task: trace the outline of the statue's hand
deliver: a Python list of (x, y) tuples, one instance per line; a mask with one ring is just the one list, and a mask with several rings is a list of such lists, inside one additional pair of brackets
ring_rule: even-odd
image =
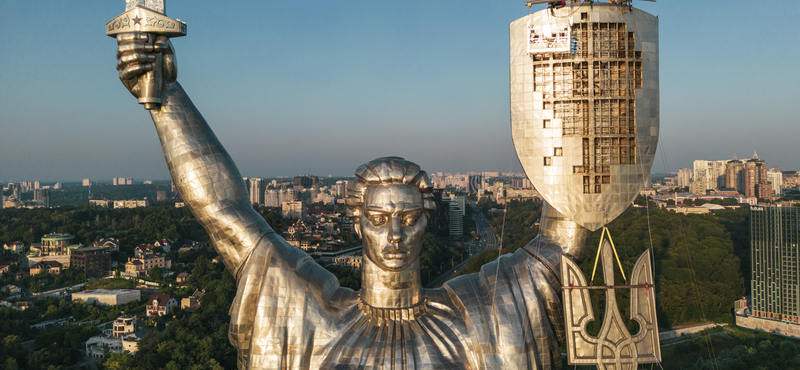
[(160, 71), (161, 85), (161, 94), (169, 88), (171, 84), (175, 82), (177, 77), (177, 63), (172, 44), (166, 36), (156, 36), (152, 34), (135, 32), (133, 33), (122, 33), (117, 35), (118, 48), (117, 53), (119, 78), (126, 87), (135, 97), (139, 98), (141, 87), (139, 83), (139, 77), (150, 71)]

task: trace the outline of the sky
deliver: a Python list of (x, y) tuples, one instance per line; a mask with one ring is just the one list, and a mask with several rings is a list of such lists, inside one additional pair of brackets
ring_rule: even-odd
[[(167, 15), (187, 22), (188, 36), (173, 39), (179, 65), (178, 79), (234, 159), (244, 177), (273, 177), (305, 174), (348, 176), (361, 164), (377, 157), (395, 155), (414, 161), (429, 172), (508, 171), (521, 172), (510, 135), (508, 23), (545, 7), (538, 5), (529, 10), (522, 1), (376, 1), (344, 0), (199, 2), (187, 0), (166, 0)], [(116, 41), (104, 34), (104, 24), (124, 10), (124, 0), (42, 1), (0, 1), (0, 182), (104, 180), (114, 177), (161, 180), (169, 176), (151, 118), (120, 83), (115, 68)], [(633, 5), (660, 18), (660, 84), (661, 140), (652, 172), (678, 171), (698, 159), (750, 158), (757, 150), (759, 157), (784, 170), (800, 170), (798, 143), (800, 136), (799, 8), (794, 0), (759, 1), (716, 1), (662, 0), (655, 3), (635, 1)]]

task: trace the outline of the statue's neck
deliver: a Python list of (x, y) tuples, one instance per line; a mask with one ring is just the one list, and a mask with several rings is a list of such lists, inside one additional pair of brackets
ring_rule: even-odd
[(419, 258), (405, 269), (398, 271), (385, 271), (371, 261), (368, 257), (364, 256), (362, 268), (362, 279), (361, 302), (375, 308), (404, 308), (416, 306), (423, 301), (419, 262)]
[(538, 241), (557, 245), (561, 247), (563, 253), (569, 256), (578, 262), (584, 259), (591, 238), (592, 232), (576, 223), (561, 213), (545, 201), (543, 207), (539, 232)]

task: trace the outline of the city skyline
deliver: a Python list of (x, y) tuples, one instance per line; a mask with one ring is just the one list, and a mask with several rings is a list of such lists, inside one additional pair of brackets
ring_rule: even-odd
[[(243, 176), (277, 177), (311, 173), (323, 176), (350, 176), (358, 165), (380, 156), (397, 155), (419, 163), (426, 172), (522, 172), (511, 142), (508, 97), (508, 23), (530, 12), (520, 0), (488, 4), (455, 2), (377, 4), (368, 2), (238, 3), (219, 8), (178, 0), (167, 0), (167, 15), (187, 21), (189, 36), (174, 41), (180, 67), (179, 79), (230, 152)], [(27, 4), (5, 1), (0, 12), (0, 32), (25, 50), (0, 55), (0, 64), (13, 73), (0, 74), (0, 181), (79, 181), (83, 178), (110, 178), (118, 176), (157, 180), (169, 177), (156, 136), (147, 114), (120, 85), (114, 65), (115, 42), (103, 34), (103, 24), (124, 10), (121, 1), (85, 1), (80, 9), (67, 3)], [(747, 158), (754, 150), (771, 165), (786, 170), (798, 170), (793, 140), (800, 131), (797, 110), (792, 108), (800, 89), (800, 74), (788, 73), (800, 52), (792, 38), (791, 24), (800, 12), (787, 1), (775, 1), (764, 7), (745, 1), (729, 1), (725, 7), (691, 7), (675, 2), (637, 2), (633, 5), (660, 18), (661, 141), (652, 172), (671, 172), (690, 167), (695, 159)], [(774, 56), (766, 69), (760, 53), (769, 49)], [(25, 25), (35, 19), (37, 27)]]

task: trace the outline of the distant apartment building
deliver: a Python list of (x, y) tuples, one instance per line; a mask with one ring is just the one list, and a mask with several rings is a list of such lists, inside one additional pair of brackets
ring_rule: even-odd
[(46, 208), (50, 208), (50, 201), (51, 193), (50, 189), (42, 189), (38, 188), (34, 190), (34, 195), (33, 200), (38, 203), (42, 205)]
[(319, 182), (319, 177), (311, 175), (301, 175), (293, 177), (293, 185), (295, 189), (309, 189), (315, 186), (318, 186)]
[(86, 187), (90, 187), (92, 184), (91, 185), (91, 180), (88, 178), (84, 178), (82, 181), (82, 186)]
[(290, 201), (282, 203), (282, 216), (286, 218), (294, 219), (305, 220), (307, 213), (306, 203), (303, 201)]
[(70, 266), (83, 273), (86, 278), (91, 279), (102, 278), (108, 276), (111, 272), (112, 257), (110, 253), (109, 249), (101, 247), (86, 247), (82, 248), (77, 248), (71, 251), (70, 258)]
[(704, 190), (712, 190), (725, 187), (725, 167), (727, 161), (723, 160), (716, 161), (700, 160), (695, 160), (693, 164), (693, 175), (694, 181), (701, 181), (704, 185)]
[(249, 189), (250, 203), (253, 204), (264, 205), (265, 201), (264, 196), (265, 196), (266, 184), (265, 180), (262, 178), (249, 178)]
[(752, 273), (751, 286), (753, 316), (796, 323), (800, 323), (800, 243), (800, 207), (772, 207), (752, 206), (750, 210), (751, 258)]
[(345, 266), (353, 268), (355, 270), (360, 270), (362, 267), (362, 255), (357, 256), (349, 255), (344, 256), (338, 256), (334, 258), (334, 265), (341, 266)]
[(745, 185), (744, 166), (744, 162), (735, 158), (726, 163), (725, 182), (726, 183), (725, 187), (729, 189), (734, 189), (738, 192), (744, 194)]
[(783, 173), (779, 170), (767, 170), (767, 178), (772, 187), (772, 195), (780, 195), (783, 183)]
[(782, 171), (782, 187), (784, 188), (791, 189), (800, 190), (800, 174), (796, 171)]
[(114, 209), (121, 208), (132, 208), (145, 207), (149, 207), (151, 204), (149, 199), (145, 199), (141, 200), (114, 200)]
[(89, 200), (89, 204), (92, 206), (109, 208), (114, 205), (114, 201), (108, 200), (102, 199), (104, 200)]
[(540, 193), (534, 189), (511, 189), (505, 189), (504, 191), (505, 195), (501, 197), (497, 197), (497, 202), (500, 204), (504, 204), (508, 201), (516, 200), (520, 201), (541, 199)]
[(457, 239), (463, 237), (463, 214), (461, 209), (458, 203), (452, 201), (449, 203), (450, 211), (449, 213), (450, 221), (449, 227), (450, 231), (450, 236)]
[(132, 185), (133, 183), (133, 178), (125, 178), (122, 177), (118, 178), (113, 178), (112, 180), (112, 184), (116, 186), (117, 185)]
[(746, 161), (744, 169), (745, 185), (744, 195), (747, 197), (764, 198), (770, 198), (772, 194), (772, 186), (769, 182), (767, 174), (767, 167), (766, 162), (758, 157), (756, 153), (752, 158)]

